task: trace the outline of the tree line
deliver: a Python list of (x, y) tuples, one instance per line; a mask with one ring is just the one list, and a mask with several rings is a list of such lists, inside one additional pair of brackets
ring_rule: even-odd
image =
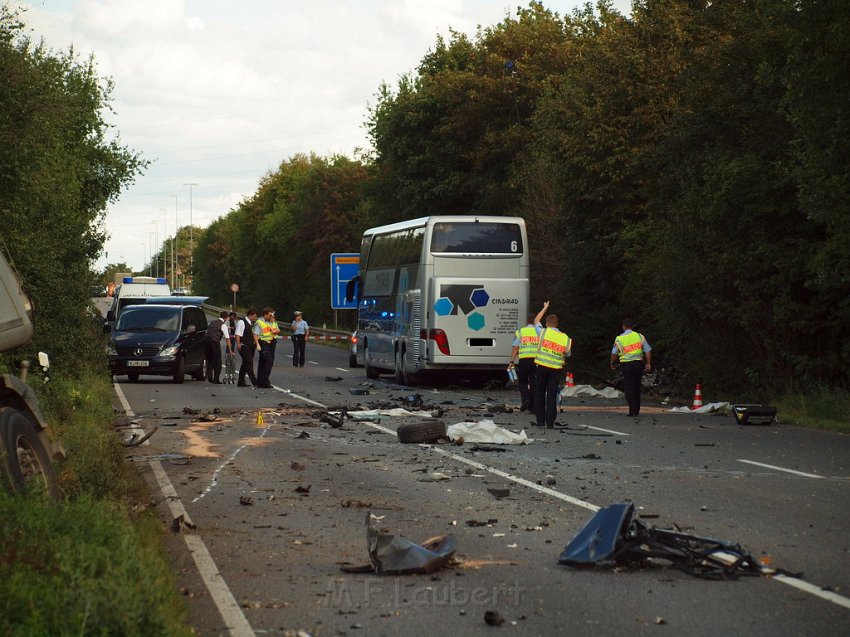
[(847, 388), (850, 344), (843, 336), (850, 324), (849, 280), (850, 192), (848, 109), (850, 102), (850, 4), (817, 0), (637, 0), (626, 17), (603, 1), (561, 17), (537, 1), (471, 36), (456, 32), (435, 42), (415, 71), (379, 88), (366, 122), (373, 148), (360, 159), (293, 156), (263, 180), (256, 193), (213, 224), (199, 237), (195, 256), (197, 288), (224, 302), (230, 281), (241, 282), (244, 303), (303, 309), (315, 318), (328, 317), (328, 253), (357, 249), (364, 228), (430, 214), (499, 214), (524, 216), (530, 229), (533, 306), (548, 298), (576, 343), (573, 367), (591, 372), (604, 369), (607, 351), (624, 315), (635, 317), (654, 345), (659, 366), (684, 389), (702, 381), (731, 396), (771, 395), (822, 385)]

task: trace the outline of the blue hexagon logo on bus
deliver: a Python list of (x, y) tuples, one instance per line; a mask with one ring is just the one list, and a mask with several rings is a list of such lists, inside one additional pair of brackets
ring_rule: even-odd
[(485, 307), (489, 301), (490, 298), (489, 295), (484, 288), (478, 288), (473, 291), (470, 297), (470, 300), (475, 307)]
[(434, 309), (437, 315), (441, 316), (445, 316), (450, 315), (452, 311), (454, 306), (452, 302), (446, 297), (441, 297), (435, 302)]
[(481, 330), (485, 325), (485, 317), (481, 314), (477, 312), (474, 312), (467, 316), (468, 324), (469, 328), (473, 330)]

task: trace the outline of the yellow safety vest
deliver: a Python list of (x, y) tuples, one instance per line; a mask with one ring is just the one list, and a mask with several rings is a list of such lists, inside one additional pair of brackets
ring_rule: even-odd
[(539, 338), (534, 326), (526, 326), (516, 332), (516, 336), (519, 340), (518, 358), (522, 359), (527, 358), (535, 358), (539, 343)]
[(627, 334), (622, 334), (615, 339), (615, 344), (619, 352), (618, 356), (621, 363), (637, 361), (643, 359), (643, 349), (644, 337), (638, 333), (633, 331)]
[(540, 340), (535, 359), (536, 364), (542, 366), (555, 369), (560, 369), (564, 367), (567, 353), (571, 348), (571, 339), (564, 333), (553, 329), (545, 328), (540, 336)]
[(265, 342), (271, 342), (274, 337), (272, 331), (272, 325), (268, 322), (261, 318), (256, 319), (256, 323), (260, 328), (261, 332), (259, 336), (259, 340)]

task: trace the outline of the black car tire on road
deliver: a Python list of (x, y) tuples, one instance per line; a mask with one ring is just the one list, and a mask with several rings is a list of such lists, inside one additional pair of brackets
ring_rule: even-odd
[(181, 384), (184, 382), (185, 371), (186, 365), (185, 356), (180, 355), (178, 359), (177, 364), (173, 378), (174, 383)]
[(192, 375), (193, 379), (199, 381), (204, 381), (206, 378), (206, 359), (204, 358), (201, 362), (199, 369), (195, 371)]
[(0, 408), (0, 468), (5, 479), (10, 485), (13, 491), (20, 491), (30, 487), (44, 489), (46, 494), (53, 498), (57, 498), (57, 490), (55, 473), (50, 456), (37, 433), (32, 422), (18, 410), (8, 407)]
[(447, 432), (445, 422), (440, 420), (401, 424), (397, 429), (397, 436), (400, 443), (432, 443), (447, 437)]

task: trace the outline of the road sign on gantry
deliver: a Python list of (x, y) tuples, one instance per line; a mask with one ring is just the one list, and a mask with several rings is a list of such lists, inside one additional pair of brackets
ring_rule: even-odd
[(358, 253), (332, 253), (330, 257), (331, 309), (357, 309), (357, 303), (356, 298), (346, 302), (346, 284), (352, 279), (358, 275), (360, 256)]

